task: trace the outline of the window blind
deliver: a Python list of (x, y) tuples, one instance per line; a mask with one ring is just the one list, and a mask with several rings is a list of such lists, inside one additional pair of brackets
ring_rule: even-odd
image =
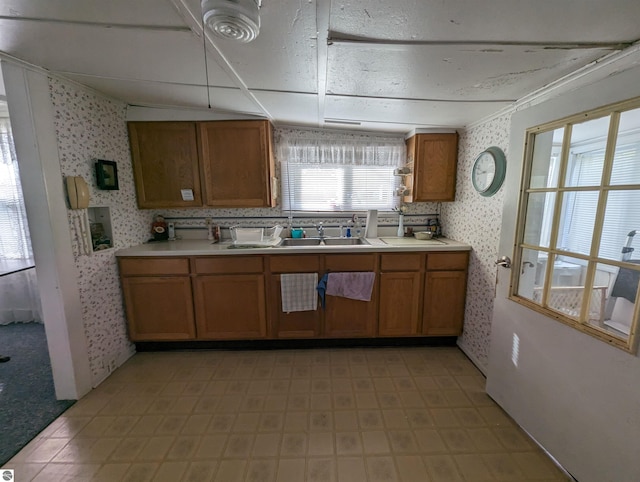
[(329, 137), (325, 135), (314, 136), (309, 133), (283, 139), (278, 149), (278, 155), (281, 167), (282, 191), (282, 204), (284, 210), (326, 212), (364, 210), (368, 209), (389, 210), (396, 206), (397, 198), (393, 195), (400, 185), (401, 178), (393, 174), (394, 170), (405, 163), (406, 150), (403, 139), (345, 136)]

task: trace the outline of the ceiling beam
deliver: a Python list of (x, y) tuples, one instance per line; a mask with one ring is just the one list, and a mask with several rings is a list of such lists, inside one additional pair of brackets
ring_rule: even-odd
[(325, 121), (324, 117), (325, 109), (325, 100), (327, 85), (328, 57), (328, 42), (325, 40), (328, 36), (330, 29), (330, 2), (317, 0), (316, 3), (316, 44), (317, 66), (317, 85), (318, 117), (318, 126), (323, 128)]
[(534, 47), (546, 49), (561, 49), (565, 50), (588, 49), (601, 49), (622, 50), (634, 44), (637, 41), (611, 42), (544, 42), (483, 40), (473, 41), (448, 41), (384, 39), (361, 37), (330, 31), (327, 38), (327, 45), (339, 44), (350, 45), (398, 46), (515, 46)]
[(107, 22), (98, 22), (75, 20), (56, 19), (37, 17), (23, 17), (0, 15), (0, 20), (18, 21), (68, 25), (93, 27), (111, 29), (129, 29), (140, 30), (159, 31), (182, 32), (189, 32), (191, 29), (182, 25), (178, 26), (167, 25), (131, 24)]

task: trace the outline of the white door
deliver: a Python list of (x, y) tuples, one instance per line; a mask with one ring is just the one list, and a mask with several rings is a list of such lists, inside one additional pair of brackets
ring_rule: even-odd
[[(497, 292), (494, 308), (487, 382), (487, 392), (500, 405), (580, 482), (621, 481), (640, 481), (640, 360), (636, 354), (631, 354), (507, 299), (510, 277), (510, 269), (499, 269)], [(499, 255), (513, 257), (517, 209), (526, 129), (608, 104), (640, 96), (640, 67), (606, 77), (598, 73), (600, 80), (514, 114), (512, 118), (505, 198)]]

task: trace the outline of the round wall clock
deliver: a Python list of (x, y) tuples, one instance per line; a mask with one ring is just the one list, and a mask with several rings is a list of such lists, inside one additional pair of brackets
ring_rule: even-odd
[(506, 170), (506, 159), (504, 153), (499, 147), (491, 146), (481, 153), (476, 159), (473, 166), (471, 176), (473, 185), (476, 191), (481, 195), (486, 197), (493, 196), (499, 189), (504, 181)]

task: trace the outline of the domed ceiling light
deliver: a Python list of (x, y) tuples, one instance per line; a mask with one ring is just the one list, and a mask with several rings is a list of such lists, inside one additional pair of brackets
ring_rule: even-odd
[(260, 21), (259, 10), (261, 6), (261, 0), (202, 0), (201, 4), (204, 24), (210, 28), (215, 35), (224, 39), (238, 41), (244, 43), (250, 42), (258, 36), (260, 27)]

